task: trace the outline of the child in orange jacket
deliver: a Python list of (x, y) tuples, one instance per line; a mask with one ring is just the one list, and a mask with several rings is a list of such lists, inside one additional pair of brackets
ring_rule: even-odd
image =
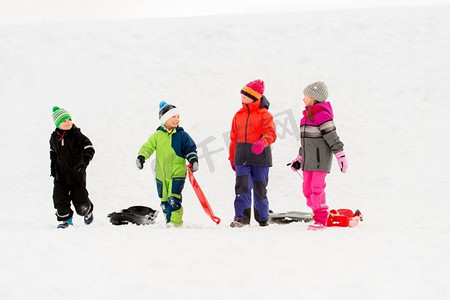
[(267, 191), (269, 167), (272, 166), (271, 144), (275, 142), (276, 138), (276, 132), (273, 117), (268, 110), (270, 104), (264, 94), (264, 82), (261, 80), (256, 80), (249, 83), (242, 88), (241, 93), (242, 108), (236, 113), (233, 119), (230, 136), (230, 140), (229, 159), (233, 170), (236, 172), (235, 199), (234, 203), (235, 213), (234, 221), (229, 225), (232, 227), (240, 227), (250, 224), (251, 206), (252, 201), (251, 194), (253, 189), (254, 199), (254, 217), (260, 226), (267, 226), (269, 217), (269, 205), (267, 195)]

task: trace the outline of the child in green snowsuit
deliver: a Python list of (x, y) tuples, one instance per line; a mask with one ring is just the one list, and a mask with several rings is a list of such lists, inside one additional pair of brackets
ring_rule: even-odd
[(140, 149), (136, 162), (138, 169), (142, 169), (146, 160), (156, 151), (156, 160), (155, 173), (158, 196), (161, 200), (161, 207), (166, 219), (166, 223), (168, 227), (182, 225), (182, 220), (183, 210), (181, 193), (183, 189), (185, 181), (187, 169), (185, 159), (189, 162), (193, 172), (198, 171), (198, 161), (196, 145), (188, 133), (178, 126), (180, 121), (179, 110), (174, 106), (162, 101), (159, 105), (159, 118), (162, 124), (157, 129), (155, 133), (151, 135), (146, 143), (144, 143)]

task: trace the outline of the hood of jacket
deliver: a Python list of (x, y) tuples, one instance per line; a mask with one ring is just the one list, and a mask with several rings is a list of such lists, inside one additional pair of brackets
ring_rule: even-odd
[(270, 106), (270, 103), (267, 98), (263, 95), (261, 99), (248, 104), (242, 103), (243, 108), (241, 108), (246, 110), (247, 108), (247, 106), (250, 111), (260, 110), (258, 109), (264, 109), (264, 108), (268, 110)]

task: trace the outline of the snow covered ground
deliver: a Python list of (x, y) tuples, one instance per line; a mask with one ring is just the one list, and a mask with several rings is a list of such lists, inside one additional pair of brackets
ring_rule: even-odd
[[(449, 112), (450, 50), (450, 5), (437, 6), (315, 11), (291, 14), (226, 16), (186, 18), (0, 25), (0, 131), (2, 139), (0, 201), (1, 267), (0, 295), (2, 299), (78, 299), (82, 298), (105, 299), (328, 299), (332, 298), (391, 299), (450, 299), (448, 280), (450, 276), (448, 202), (449, 137), (445, 129)], [(239, 90), (245, 83), (258, 78), (263, 79), (278, 129), (278, 139), (273, 148), (274, 166), (270, 171), (269, 200), (273, 211), (308, 210), (301, 194), (301, 179), (285, 165), (295, 157), (299, 142), (295, 134), (302, 110), (303, 86), (321, 79), (328, 84), (338, 132), (345, 146), (350, 166), (347, 174), (341, 174), (335, 164), (327, 180), (328, 202), (331, 208), (361, 209), (366, 219), (355, 228), (330, 228), (322, 232), (308, 232), (304, 223), (235, 229), (228, 227), (233, 218), (234, 176), (227, 160), (227, 135), (233, 114), (240, 106)], [(133, 205), (145, 205), (160, 209), (149, 162), (141, 172), (135, 166), (136, 152), (158, 125), (157, 106), (162, 99), (182, 109), (182, 125), (199, 145), (200, 169), (196, 176), (221, 224), (217, 226), (205, 215), (189, 184), (184, 188), (185, 226), (180, 229), (167, 229), (161, 216), (150, 226), (112, 226), (105, 215)], [(55, 104), (71, 112), (74, 122), (94, 143), (96, 154), (88, 170), (88, 190), (96, 207), (94, 224), (85, 227), (80, 216), (74, 216), (74, 226), (67, 230), (57, 230), (52, 201), (52, 180), (49, 176), (48, 140), (53, 129), (51, 110)]]

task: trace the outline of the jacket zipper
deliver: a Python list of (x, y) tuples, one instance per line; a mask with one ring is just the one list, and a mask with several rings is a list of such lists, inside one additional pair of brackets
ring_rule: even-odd
[(320, 155), (319, 148), (316, 148), (316, 152), (318, 165), (317, 165), (319, 169), (320, 165)]
[(250, 112), (248, 104), (245, 104), (248, 112), (247, 121), (246, 119), (245, 134), (245, 143), (247, 143), (247, 135), (248, 125), (250, 114)]
[(63, 131), (63, 133), (60, 138), (59, 140), (61, 141), (61, 145), (64, 146), (64, 139), (66, 131)]

